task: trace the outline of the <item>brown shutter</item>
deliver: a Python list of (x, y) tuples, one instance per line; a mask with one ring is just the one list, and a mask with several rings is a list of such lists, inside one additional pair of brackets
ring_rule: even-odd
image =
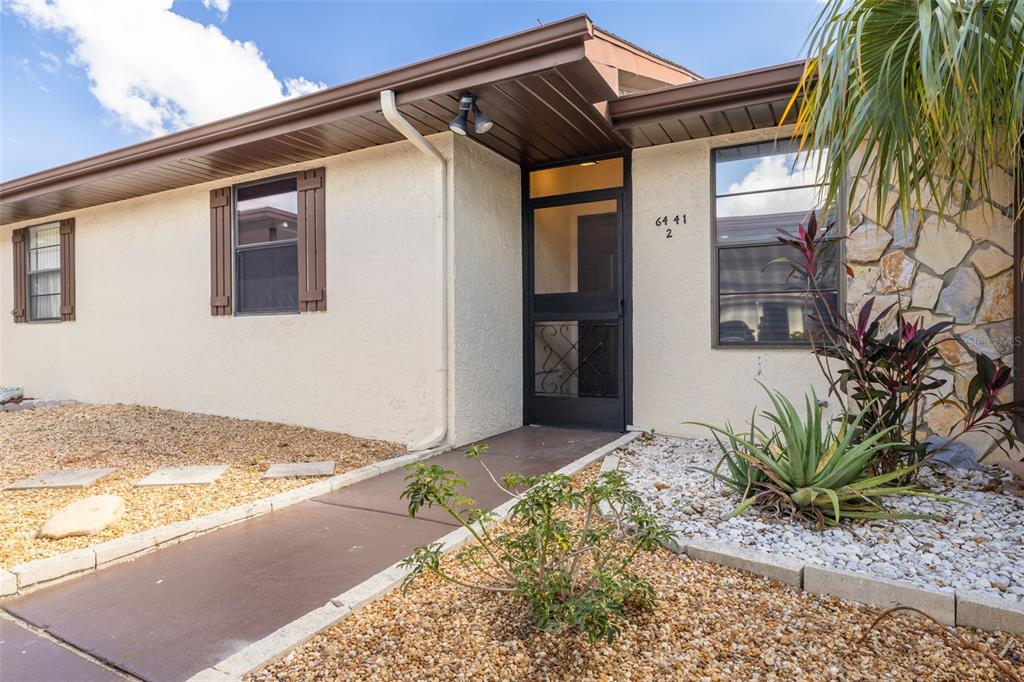
[(27, 283), (27, 253), (25, 241), (26, 228), (14, 230), (12, 236), (13, 258), (13, 304), (12, 315), (15, 323), (22, 323), (26, 321), (27, 293), (26, 289)]
[(299, 312), (326, 311), (326, 260), (325, 237), (325, 168), (318, 168), (298, 173), (297, 183), (298, 201)]
[(60, 259), (61, 269), (60, 273), (61, 301), (60, 313), (62, 321), (71, 321), (75, 319), (75, 218), (61, 220), (60, 227)]
[(224, 188), (210, 191), (211, 289), (211, 315), (216, 316), (231, 315), (231, 310), (232, 269), (231, 216), (231, 188)]

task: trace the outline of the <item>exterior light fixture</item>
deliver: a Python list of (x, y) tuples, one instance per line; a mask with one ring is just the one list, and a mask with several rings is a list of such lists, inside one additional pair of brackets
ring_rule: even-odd
[(480, 111), (476, 103), (476, 95), (466, 92), (459, 99), (459, 114), (451, 121), (449, 128), (453, 133), (464, 136), (468, 134), (468, 119), (471, 112), (473, 117), (473, 129), (476, 134), (486, 134), (493, 126), (493, 121)]

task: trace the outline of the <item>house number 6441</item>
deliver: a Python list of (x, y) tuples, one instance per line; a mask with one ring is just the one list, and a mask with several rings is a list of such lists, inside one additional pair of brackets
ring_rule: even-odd
[(656, 226), (665, 228), (666, 232), (666, 238), (673, 238), (672, 227), (673, 225), (686, 224), (687, 220), (686, 214), (677, 214), (673, 217), (665, 216), (658, 217), (655, 222)]

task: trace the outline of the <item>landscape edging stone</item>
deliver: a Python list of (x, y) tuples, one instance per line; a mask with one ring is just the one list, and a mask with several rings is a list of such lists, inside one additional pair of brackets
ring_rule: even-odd
[(692, 558), (734, 568), (773, 579), (796, 588), (803, 588), (805, 563), (788, 557), (778, 556), (730, 543), (724, 543), (701, 539), (688, 542), (686, 548), (687, 555)]
[(0, 570), (0, 597), (17, 594), (18, 588), (18, 580), (17, 575), (6, 570)]
[(12, 566), (8, 570), (17, 576), (19, 593), (25, 587), (62, 578), (68, 575), (80, 573), (96, 567), (96, 556), (93, 548), (84, 548), (49, 557), (26, 562)]
[(804, 590), (810, 593), (828, 595), (860, 603), (866, 603), (880, 607), (909, 606), (920, 610), (946, 625), (952, 626), (956, 624), (956, 607), (955, 590), (931, 590), (900, 582), (808, 563), (804, 569)]
[(249, 645), (225, 660), (191, 678), (189, 682), (197, 682), (201, 680), (218, 679), (209, 671), (215, 671), (223, 674), (222, 679), (239, 679), (248, 672), (262, 667), (279, 655), (279, 651), (283, 648), (290, 650), (300, 646), (314, 637), (321, 631), (332, 626), (351, 613), (350, 608), (328, 603), (283, 626), (265, 637)]
[(1000, 631), (1019, 635), (1024, 634), (1024, 604), (1011, 599), (972, 591), (956, 591), (956, 626), (973, 627), (986, 630)]
[(7, 593), (8, 579), (0, 572), (0, 596), (11, 596), (22, 593), (28, 588), (35, 589), (53, 581), (103, 568), (125, 559), (133, 559), (156, 548), (191, 539), (197, 535), (265, 514), (400, 468), (408, 464), (446, 451), (448, 447), (437, 447), (403, 455), (355, 469), (266, 498), (242, 504), (192, 519), (165, 525), (116, 538), (83, 548), (20, 564), (0, 570), (16, 576), (16, 591)]

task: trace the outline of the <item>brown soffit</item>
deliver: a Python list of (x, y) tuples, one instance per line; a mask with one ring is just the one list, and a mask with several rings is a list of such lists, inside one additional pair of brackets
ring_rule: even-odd
[(621, 130), (657, 123), (704, 115), (789, 98), (804, 72), (804, 61), (797, 61), (770, 67), (698, 81), (622, 97), (609, 103), (609, 116), (615, 128)]
[[(498, 81), (585, 59), (584, 43), (594, 37), (594, 27), (587, 15), (579, 15), (335, 87), (171, 134), (26, 176), (0, 184), (0, 203), (6, 203), (140, 170), (160, 163), (224, 150), (348, 117), (374, 112), (379, 109), (379, 92), (388, 89), (396, 90), (399, 105), (481, 84)], [(600, 79), (592, 79), (597, 82), (576, 84), (591, 102), (609, 98), (607, 85)], [(69, 207), (53, 205), (52, 213), (105, 202), (97, 197), (95, 201), (79, 200)], [(179, 186), (192, 184), (183, 180)]]

